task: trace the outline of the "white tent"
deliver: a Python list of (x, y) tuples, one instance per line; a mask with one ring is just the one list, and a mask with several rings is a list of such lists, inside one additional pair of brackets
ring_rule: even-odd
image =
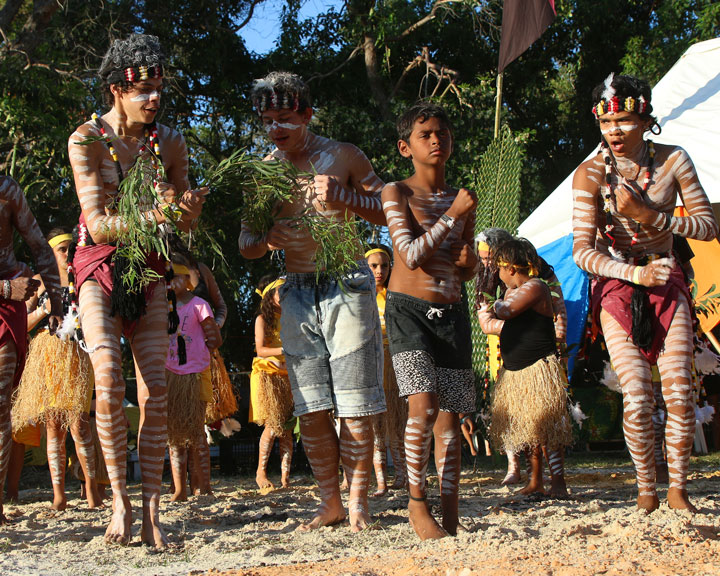
[[(662, 133), (652, 139), (660, 143), (670, 143), (682, 146), (694, 161), (700, 180), (712, 203), (720, 203), (720, 162), (716, 154), (720, 144), (720, 38), (693, 44), (653, 89), (652, 100), (655, 115), (662, 129)], [(529, 239), (538, 247), (544, 246), (572, 232), (572, 175), (571, 173), (519, 227), (519, 234)], [(588, 158), (596, 154), (596, 149)]]
[[(720, 38), (692, 45), (653, 89), (652, 100), (655, 115), (662, 129), (661, 135), (652, 137), (655, 142), (679, 145), (686, 149), (695, 164), (701, 183), (713, 204), (720, 203), (720, 162), (716, 154), (720, 144)], [(572, 175), (571, 173), (519, 227), (519, 235), (528, 238), (538, 248), (538, 252), (554, 267), (561, 283), (568, 310), (568, 344), (579, 342), (587, 313), (587, 277), (572, 261)], [(598, 153), (596, 148), (588, 158)]]

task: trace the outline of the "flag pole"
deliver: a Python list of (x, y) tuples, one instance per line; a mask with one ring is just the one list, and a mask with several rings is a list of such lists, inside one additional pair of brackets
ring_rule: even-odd
[(503, 72), (499, 72), (497, 79), (497, 84), (496, 107), (495, 113), (494, 134), (494, 138), (498, 138), (499, 130), (502, 101), (503, 74)]

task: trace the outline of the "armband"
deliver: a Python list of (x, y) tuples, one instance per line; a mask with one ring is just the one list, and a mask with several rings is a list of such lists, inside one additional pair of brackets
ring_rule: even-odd
[(443, 214), (440, 216), (440, 220), (444, 222), (448, 227), (450, 229), (451, 229), (455, 226), (456, 220), (454, 217), (448, 216), (447, 214)]
[(2, 295), (5, 300), (10, 300), (10, 299), (12, 292), (12, 288), (10, 280), (4, 280), (3, 283), (3, 291)]
[(642, 266), (636, 266), (633, 272), (632, 283), (638, 285), (640, 284), (639, 279)]

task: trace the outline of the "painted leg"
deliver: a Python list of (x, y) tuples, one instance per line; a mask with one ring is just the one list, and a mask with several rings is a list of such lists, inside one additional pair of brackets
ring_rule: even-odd
[(188, 451), (185, 446), (169, 446), (169, 455), (174, 488), (171, 500), (173, 502), (187, 501), (187, 457)]
[(14, 342), (8, 342), (0, 348), (0, 526), (9, 523), (3, 512), (3, 497), (5, 481), (8, 469), (12, 447), (11, 402), (12, 385), (17, 364), (17, 354)]
[(339, 453), (339, 440), (328, 411), (320, 411), (300, 416), (300, 422), (301, 436), (304, 449), (310, 464), (319, 489), (321, 502), (320, 507), (310, 522), (299, 526), (297, 530), (306, 531), (343, 522), (346, 516), (342, 503), (338, 479)]
[(199, 482), (196, 494), (207, 495), (212, 495), (211, 480), (211, 467), (210, 450), (203, 427), (199, 432), (199, 434), (192, 448), (193, 454), (193, 460), (198, 470), (197, 474)]
[(13, 439), (6, 480), (6, 486), (7, 502), (19, 502), (19, 484), (24, 464), (24, 459), (26, 448), (25, 444), (17, 443)]
[(426, 480), (433, 429), (439, 413), (437, 396), (433, 393), (421, 393), (408, 396), (408, 419), (405, 431), (405, 452), (407, 465), (409, 501), (408, 506), (410, 522), (414, 530), (421, 540), (442, 538), (448, 535), (440, 526), (432, 516), (427, 501)]
[(404, 439), (390, 437), (390, 450), (393, 461), (395, 475), (394, 480), (390, 488), (393, 489), (402, 489), (407, 487), (407, 466), (405, 458), (405, 452)]
[(356, 418), (342, 418), (340, 433), (340, 454), (349, 485), (348, 509), (350, 525), (352, 532), (358, 532), (368, 527), (371, 521), (369, 513), (368, 498), (368, 492), (372, 463), (373, 441), (372, 416)]
[(76, 453), (85, 478), (85, 488), (87, 501), (89, 508), (93, 508), (102, 507), (102, 500), (99, 493), (96, 478), (96, 461), (92, 435), (89, 422), (89, 415), (84, 413), (70, 427), (71, 432), (75, 445)]
[(123, 405), (125, 386), (122, 374), (120, 339), (121, 335), (121, 322), (119, 317), (111, 317), (109, 313), (110, 305), (109, 299), (95, 282), (89, 281), (82, 285), (79, 296), (81, 320), (86, 343), (93, 352), (90, 356), (95, 376), (96, 400), (96, 421), (98, 434), (112, 490), (112, 505), (113, 513), (104, 537), (107, 543), (127, 545), (131, 538), (132, 510), (126, 487), (127, 425)]
[(283, 488), (288, 488), (290, 484), (290, 475), (293, 451), (293, 435), (291, 430), (286, 430), (279, 438), (279, 448), (281, 459), (281, 484)]
[(385, 414), (372, 416), (372, 428), (374, 441), (373, 446), (373, 464), (377, 485), (377, 490), (371, 495), (374, 497), (379, 497), (387, 494), (387, 482), (386, 478), (387, 472), (387, 448), (385, 440), (385, 429), (384, 422)]
[(511, 452), (507, 452), (508, 465), (507, 472), (501, 483), (504, 486), (517, 484), (521, 481), (520, 468), (520, 458), (519, 454)]
[(656, 472), (656, 483), (668, 484), (669, 479), (668, 468), (665, 451), (665, 435), (666, 407), (662, 393), (662, 384), (659, 382), (653, 382), (653, 390), (655, 405), (652, 415), (652, 419), (655, 437), (654, 446), (654, 456)]
[(155, 287), (152, 299), (148, 304), (146, 313), (138, 323), (131, 344), (135, 363), (140, 413), (140, 419), (138, 435), (138, 454), (142, 477), (143, 517), (141, 535), (142, 542), (154, 548), (164, 548), (169, 543), (164, 531), (160, 526), (159, 511), (162, 477), (167, 439), (167, 388), (165, 368), (168, 346), (167, 321), (167, 304), (163, 282)]
[(654, 405), (651, 376), (651, 368), (647, 360), (629, 339), (627, 334), (612, 316), (603, 310), (600, 316), (602, 327), (611, 361), (619, 379), (623, 395), (623, 427), (626, 443), (635, 466), (638, 489), (637, 507), (650, 512), (658, 508), (659, 504), (655, 486), (654, 443), (654, 432), (651, 418)]
[(460, 426), (458, 414), (440, 411), (434, 427), (435, 447), (435, 461), (438, 474), (443, 516), (442, 521), (442, 526), (451, 536), (456, 536), (459, 522), (458, 499), (459, 484), (461, 471), (461, 444), (462, 432)]
[(692, 380), (691, 376), (692, 340), (692, 326), (688, 303), (682, 299), (679, 303), (665, 341), (665, 347), (657, 361), (662, 380), (663, 395), (667, 409), (666, 442), (669, 478), (669, 486), (667, 495), (669, 507), (676, 509), (685, 509), (694, 513), (698, 510), (689, 500), (686, 487), (688, 470), (695, 430), (695, 419)]
[(545, 494), (543, 479), (543, 459), (541, 446), (536, 446), (526, 452), (526, 456), (529, 453), (528, 459), (530, 467), (528, 483), (524, 488), (519, 491), (520, 494), (527, 495), (538, 493), (539, 494)]
[(50, 509), (61, 511), (67, 509), (67, 500), (65, 490), (66, 454), (66, 431), (60, 422), (56, 420), (52, 420), (46, 425), (47, 443), (47, 456), (53, 490), (53, 502)]
[(550, 495), (555, 498), (564, 498), (568, 497), (568, 493), (564, 475), (564, 449), (560, 447), (560, 449), (548, 452), (548, 462), (551, 478), (551, 482)]
[(267, 475), (267, 465), (273, 448), (275, 436), (269, 427), (265, 426), (259, 442), (259, 449), (258, 466), (256, 474), (256, 482), (260, 490), (271, 490), (275, 488), (273, 484), (269, 479)]

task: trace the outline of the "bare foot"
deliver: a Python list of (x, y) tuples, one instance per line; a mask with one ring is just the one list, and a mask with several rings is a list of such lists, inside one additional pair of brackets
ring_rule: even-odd
[(324, 526), (332, 526), (344, 522), (346, 518), (345, 511), (341, 504), (338, 508), (323, 505), (318, 511), (316, 515), (308, 523), (299, 525), (296, 531), (305, 532), (315, 530)]
[(360, 505), (350, 506), (349, 515), (349, 520), (351, 531), (356, 533), (369, 528), (372, 524), (371, 518), (366, 508)]
[[(650, 495), (639, 495), (637, 499), (637, 505), (638, 509), (644, 510), (648, 514), (658, 509), (659, 505), (659, 500), (656, 494)], [(669, 497), (669, 491), (668, 494)]]
[(131, 530), (132, 516), (130, 500), (127, 493), (113, 498), (113, 513), (108, 527), (105, 534), (105, 542), (109, 544), (114, 544), (125, 545), (129, 544), (131, 537)]
[(525, 487), (518, 491), (518, 494), (524, 495), (537, 494), (546, 494), (542, 481), (538, 482), (534, 482), (530, 481)]
[(256, 483), (261, 490), (271, 490), (275, 488), (274, 484), (269, 480), (265, 472), (258, 471), (256, 475)]
[(426, 501), (409, 500), (408, 507), (410, 524), (418, 536), (421, 540), (434, 539), (440, 539), (449, 535), (436, 521), (430, 513), (429, 507)]
[(512, 471), (508, 470), (508, 471), (501, 483), (502, 486), (514, 485), (520, 483), (521, 479), (520, 473), (514, 470)]
[(141, 539), (142, 543), (146, 544), (156, 549), (162, 549), (167, 548), (169, 543), (166, 535), (159, 522), (159, 505), (158, 507), (159, 496), (153, 497), (147, 505), (143, 505), (143, 519), (141, 533)]
[(282, 488), (289, 488), (290, 484), (290, 481), (289, 476), (283, 476), (281, 479), (281, 484)]
[(403, 489), (407, 488), (407, 478), (405, 477), (400, 476), (396, 476), (393, 482), (390, 486), (390, 489), (393, 490), (399, 489)]
[(100, 508), (104, 508), (103, 499), (100, 495), (97, 483), (94, 482), (91, 486), (87, 492), (87, 497), (88, 507), (91, 509)]
[(661, 484), (667, 484), (669, 481), (669, 473), (667, 463), (656, 464), (656, 483)]
[[(0, 526), (9, 525), (12, 521), (4, 514), (2, 501), (1, 503), (0, 501)], [(1, 491), (0, 493), (0, 497), (2, 495)]]
[(558, 477), (560, 478), (552, 477), (551, 480), (551, 485), (549, 493), (550, 497), (561, 499), (569, 497), (564, 477)]
[(52, 504), (51, 505), (51, 510), (62, 511), (67, 508), (67, 499), (65, 495), (60, 496), (62, 497), (55, 496)]
[(667, 496), (668, 504), (671, 509), (683, 510), (687, 510), (693, 513), (698, 513), (698, 509), (689, 501), (687, 490), (671, 487), (668, 489)]
[(171, 497), (171, 502), (184, 502), (188, 500), (187, 493), (185, 490), (179, 490), (175, 492), (174, 492), (172, 496)]
[(381, 497), (387, 494), (388, 492), (387, 486), (382, 486), (384, 487), (378, 487), (378, 489), (370, 496), (375, 497)]

